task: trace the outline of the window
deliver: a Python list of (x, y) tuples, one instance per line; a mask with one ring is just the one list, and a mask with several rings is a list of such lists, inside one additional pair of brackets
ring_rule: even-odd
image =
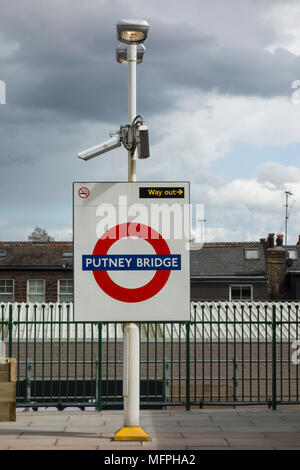
[(245, 259), (259, 259), (260, 257), (259, 249), (257, 248), (245, 248)]
[(252, 285), (231, 285), (230, 287), (229, 296), (229, 300), (234, 301), (249, 301), (253, 300), (253, 289)]
[(73, 302), (73, 280), (59, 280), (59, 290), (58, 301), (61, 302)]
[(288, 258), (291, 259), (297, 259), (298, 257), (297, 258), (297, 253), (296, 249), (289, 249), (287, 250), (288, 252)]
[(28, 280), (28, 288), (27, 292), (28, 302), (37, 303), (43, 303), (45, 300), (45, 281), (43, 280)]
[(62, 255), (63, 258), (73, 258), (73, 251), (71, 250), (65, 250), (67, 249), (63, 250)]
[(6, 250), (0, 250), (0, 259), (3, 258), (5, 258), (7, 254)]
[(11, 280), (0, 280), (0, 302), (13, 302), (14, 300), (14, 281), (10, 279)]

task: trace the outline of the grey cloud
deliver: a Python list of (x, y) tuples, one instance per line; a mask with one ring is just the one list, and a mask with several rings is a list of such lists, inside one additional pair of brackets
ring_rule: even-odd
[(263, 163), (257, 168), (256, 173), (257, 180), (261, 182), (269, 182), (273, 184), (280, 189), (289, 183), (296, 183), (300, 181), (300, 169), (294, 166), (284, 166), (276, 162), (269, 161)]
[[(0, 170), (1, 174), (0, 199), (5, 202), (1, 207), (1, 217), (5, 224), (0, 225), (0, 238), (22, 239), (24, 232), (38, 225), (45, 226), (50, 233), (52, 227), (67, 227), (71, 224), (72, 180), (127, 180), (127, 152), (116, 150), (104, 158), (85, 164), (74, 157), (78, 151), (105, 139), (108, 131), (127, 121), (127, 68), (115, 62), (114, 53), (117, 43), (114, 24), (122, 17), (146, 17), (150, 23), (150, 36), (146, 44), (147, 51), (143, 64), (138, 66), (138, 109), (148, 120), (155, 119), (156, 114), (167, 112), (177, 106), (177, 90), (196, 89), (207, 91), (217, 88), (220, 93), (269, 96), (291, 94), (291, 81), (298, 79), (299, 59), (284, 50), (278, 51), (273, 55), (262, 50), (275, 39), (271, 26), (260, 23), (259, 16), (271, 2), (266, 0), (196, 1), (182, 2), (182, 0), (159, 1), (71, 0), (44, 2), (40, 0), (1, 0), (0, 31), (10, 44), (20, 44), (0, 56), (0, 78), (7, 83), (7, 105), (0, 107)], [(218, 185), (207, 175), (190, 174), (190, 168), (182, 161), (164, 160), (164, 155), (156, 154), (151, 163), (138, 162), (138, 177), (148, 179), (191, 179), (203, 188), (203, 201), (209, 183)], [(151, 132), (151, 146), (161, 137)]]
[[(127, 70), (115, 62), (114, 51), (116, 43), (114, 24), (128, 9), (134, 11), (130, 3), (114, 1), (104, 2), (92, 1), (84, 3), (77, 0), (62, 2), (52, 1), (45, 6), (36, 0), (27, 0), (25, 9), (18, 8), (15, 1), (9, 2), (2, 0), (3, 12), (1, 27), (9, 39), (19, 42), (20, 48), (1, 61), (3, 79), (7, 81), (11, 103), (26, 108), (59, 111), (70, 119), (113, 121), (119, 122), (126, 118), (127, 98)], [(257, 20), (254, 11), (260, 12), (257, 2), (245, 2), (244, 7), (248, 5), (253, 15), (249, 17), (245, 35), (248, 39), (248, 47), (238, 35), (234, 45), (230, 34), (223, 32), (233, 28), (240, 32), (241, 24), (246, 24), (245, 18), (237, 19), (232, 8), (223, 19), (219, 32), (213, 27), (209, 33), (205, 19), (220, 23), (219, 15), (226, 13), (220, 2), (214, 2), (212, 7), (191, 2), (193, 12), (198, 11), (199, 16), (192, 17), (186, 8), (186, 16), (178, 17), (179, 2), (174, 2), (175, 10), (160, 6), (160, 19), (155, 9), (155, 1), (152, 8), (146, 8), (151, 26), (149, 39), (146, 44), (147, 52), (143, 64), (138, 67), (139, 108), (148, 116), (176, 106), (176, 101), (167, 92), (178, 87), (189, 87), (207, 91), (216, 89), (221, 93), (264, 96), (289, 95), (291, 82), (297, 78), (300, 59), (286, 51), (280, 50), (272, 54), (262, 50), (267, 41), (263, 34), (264, 30), (269, 41), (271, 34), (267, 26), (263, 27)], [(234, 2), (237, 8), (236, 15), (241, 15), (241, 8)], [(253, 25), (252, 34), (259, 37), (249, 37)], [(137, 13), (141, 14), (141, 7), (137, 8)]]

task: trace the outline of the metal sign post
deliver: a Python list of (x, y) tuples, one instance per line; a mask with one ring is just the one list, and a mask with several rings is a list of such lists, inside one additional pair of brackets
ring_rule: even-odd
[[(140, 395), (139, 358), (140, 354), (139, 341), (139, 331), (138, 326), (134, 323), (127, 323), (124, 330), (123, 351), (123, 388), (124, 410), (124, 427), (117, 432), (114, 437), (115, 440), (126, 440), (131, 437), (140, 440), (149, 440), (148, 434), (139, 426), (139, 409)], [(131, 125), (136, 115), (136, 72), (137, 46), (134, 44), (129, 44), (127, 50), (128, 72), (128, 121)], [(128, 151), (128, 181), (132, 182), (136, 181), (136, 159), (135, 152)]]
[[(147, 439), (146, 433), (139, 427), (139, 390), (140, 386), (139, 367), (139, 329), (135, 322), (150, 321), (188, 321), (190, 316), (189, 253), (188, 247), (189, 237), (189, 182), (137, 182), (101, 183), (79, 182), (74, 184), (74, 315), (76, 321), (106, 321), (127, 322), (124, 333), (124, 427), (116, 434), (115, 439), (130, 440)], [(82, 198), (81, 188), (86, 188), (87, 197)]]
[[(124, 425), (115, 435), (114, 440), (149, 440), (148, 435), (139, 425), (140, 380), (139, 373), (139, 328), (133, 321), (174, 319), (189, 319), (190, 306), (189, 291), (189, 257), (187, 256), (189, 235), (189, 226), (178, 242), (172, 234), (169, 240), (161, 233), (159, 223), (149, 223), (147, 209), (140, 217), (127, 217), (114, 223), (108, 221), (105, 231), (99, 220), (103, 204), (110, 206), (112, 212), (123, 213), (124, 202), (116, 199), (117, 194), (129, 199), (129, 206), (138, 202), (146, 209), (155, 201), (155, 206), (160, 198), (174, 198), (182, 204), (189, 203), (189, 187), (187, 183), (173, 185), (169, 183), (156, 183), (140, 185), (136, 183), (136, 148), (141, 159), (150, 157), (148, 134), (148, 130), (141, 115), (136, 116), (136, 65), (142, 61), (145, 49), (142, 43), (146, 40), (149, 28), (148, 21), (137, 19), (125, 19), (117, 22), (117, 35), (122, 44), (116, 50), (117, 62), (128, 64), (128, 124), (121, 126), (119, 130), (110, 133), (110, 139), (104, 142), (79, 153), (78, 157), (87, 161), (122, 145), (128, 150), (128, 180), (127, 187), (122, 183), (74, 183), (74, 311), (76, 320), (87, 319), (86, 314), (88, 305), (89, 319), (116, 321), (127, 321), (124, 331), (123, 362)], [(125, 278), (138, 283), (145, 279), (144, 285), (132, 287), (123, 285), (122, 271), (127, 273)], [(174, 300), (174, 311), (169, 301), (172, 295)], [(179, 219), (187, 219), (184, 210)], [(149, 270), (154, 276), (149, 281)], [(134, 246), (128, 240), (136, 239)], [(116, 251), (116, 246), (121, 247), (121, 252)], [(99, 305), (101, 305), (101, 316), (99, 319)], [(169, 228), (173, 225), (169, 220)]]

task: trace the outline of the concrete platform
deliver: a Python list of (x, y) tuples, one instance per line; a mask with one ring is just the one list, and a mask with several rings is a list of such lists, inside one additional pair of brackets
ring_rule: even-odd
[(266, 408), (206, 409), (194, 409), (189, 412), (183, 410), (141, 411), (140, 418), (140, 424), (150, 436), (151, 441), (131, 442), (113, 441), (114, 434), (123, 424), (123, 414), (119, 411), (105, 411), (101, 412), (73, 410), (57, 411), (17, 412), (17, 422), (0, 423), (0, 450), (137, 450), (197, 450), (211, 449), (215, 450), (254, 449), (281, 449), (300, 450), (300, 407), (285, 406), (273, 411)]

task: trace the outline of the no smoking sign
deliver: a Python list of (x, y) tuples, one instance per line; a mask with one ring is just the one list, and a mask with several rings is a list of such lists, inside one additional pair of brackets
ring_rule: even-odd
[[(172, 232), (175, 216), (180, 225), (189, 212), (182, 209), (189, 203), (189, 183), (179, 183), (184, 189), (184, 198), (180, 197), (177, 201), (164, 201), (161, 213), (162, 217), (154, 222), (151, 218), (151, 205), (155, 204), (156, 214), (159, 209), (157, 200), (140, 200), (141, 187), (145, 188), (145, 183), (74, 183), (74, 312), (76, 321), (145, 321), (190, 320), (190, 292), (188, 234), (183, 229), (180, 237), (176, 238)], [(156, 186), (160, 188), (164, 185), (169, 188), (173, 183), (148, 183), (152, 188)], [(131, 215), (136, 209), (136, 204), (144, 205), (136, 218)], [(80, 191), (84, 187), (90, 197), (80, 197)], [(176, 217), (172, 207), (175, 202), (177, 212)], [(173, 187), (179, 187), (177, 181)], [(167, 218), (168, 213), (170, 217), (169, 224)], [(185, 220), (186, 226), (190, 222)]]

